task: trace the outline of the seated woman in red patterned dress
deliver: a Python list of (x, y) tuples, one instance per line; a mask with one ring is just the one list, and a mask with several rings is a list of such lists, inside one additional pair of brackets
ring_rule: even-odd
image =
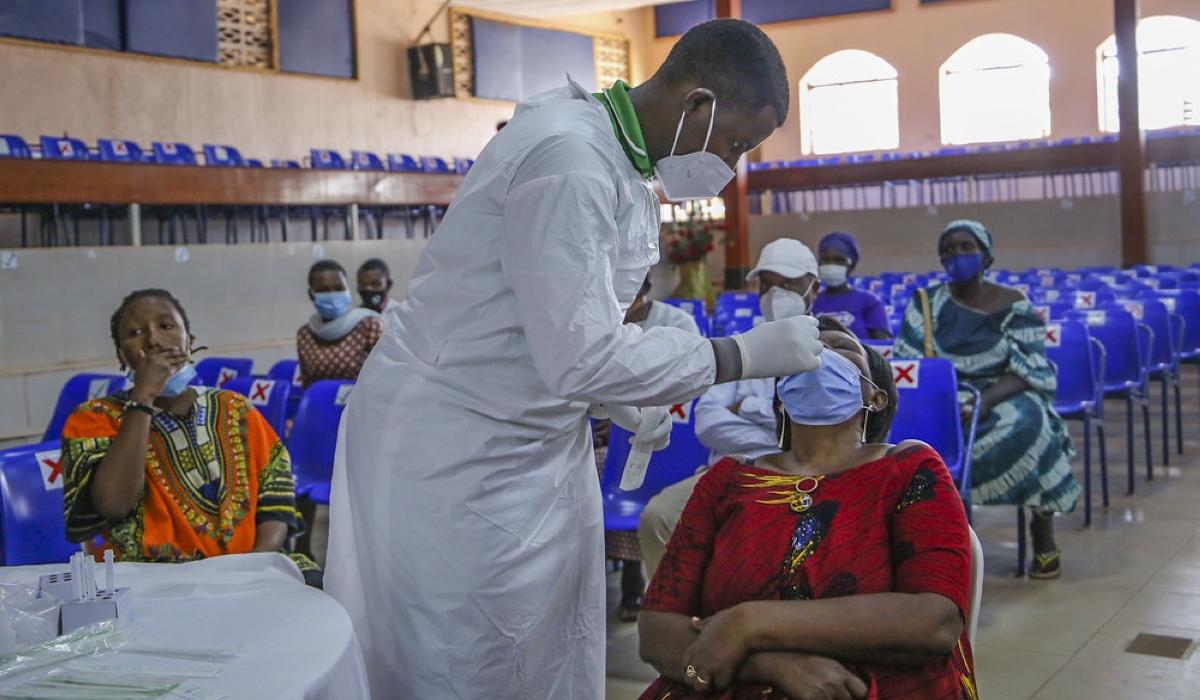
[(716, 464), (698, 483), (645, 596), (639, 621), (641, 656), (662, 674), (642, 696), (642, 700), (680, 700), (718, 695), (724, 700), (821, 697), (836, 698), (975, 699), (973, 663), (964, 627), (970, 587), (969, 531), (962, 502), (941, 457), (923, 442), (885, 444), (897, 398), (890, 365), (830, 319), (823, 319), (821, 338), (826, 347), (820, 370), (782, 380), (777, 391), (790, 422), (791, 444), (782, 452), (749, 462), (729, 457)]

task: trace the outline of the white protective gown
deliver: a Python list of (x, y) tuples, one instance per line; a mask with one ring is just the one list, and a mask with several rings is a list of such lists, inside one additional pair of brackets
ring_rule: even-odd
[(604, 696), (605, 597), (602, 507), (586, 410), (591, 402), (668, 406), (697, 396), (715, 380), (715, 361), (708, 341), (694, 333), (663, 327), (646, 332), (622, 322), (622, 304), (631, 304), (650, 266), (658, 260), (659, 204), (649, 185), (626, 158), (604, 106), (574, 82), (521, 103), (512, 121), (484, 148), (424, 252), (401, 308), (388, 312), (389, 328), (362, 369), (344, 416), (332, 491), (330, 541), (324, 588), (348, 609), (363, 647), (374, 698), (426, 700), (598, 700)]

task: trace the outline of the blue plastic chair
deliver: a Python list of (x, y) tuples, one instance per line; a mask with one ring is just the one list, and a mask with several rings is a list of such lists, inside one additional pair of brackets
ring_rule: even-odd
[(1168, 293), (1160, 292), (1157, 297), (1166, 304), (1170, 312), (1179, 318), (1177, 323), (1180, 328), (1178, 358), (1179, 364), (1200, 365), (1200, 293), (1194, 290), (1183, 289), (1172, 291)]
[(763, 317), (760, 314), (755, 316), (738, 316), (727, 320), (723, 326), (723, 332), (726, 337), (743, 333), (753, 328), (763, 321)]
[[(1073, 310), (1065, 314), (1065, 319), (1080, 322), (1086, 325), (1091, 336), (1099, 340), (1105, 350), (1105, 364), (1103, 373), (1105, 397), (1126, 399), (1127, 430), (1128, 494), (1134, 493), (1135, 450), (1134, 433), (1134, 404), (1140, 405), (1143, 413), (1144, 437), (1148, 478), (1152, 478), (1152, 454), (1150, 420), (1148, 404), (1148, 381), (1146, 371), (1149, 334), (1139, 326), (1131, 313), (1119, 304), (1106, 304), (1102, 308), (1088, 311)], [(1103, 401), (1098, 408), (1103, 417)]]
[(702, 336), (707, 338), (712, 337), (713, 333), (712, 325), (712, 321), (708, 316), (704, 315), (705, 316), (693, 316), (699, 331)]
[(978, 391), (966, 384), (959, 384), (953, 362), (944, 358), (891, 360), (898, 397), (897, 410), (888, 441), (895, 443), (908, 439), (918, 439), (928, 444), (940, 454), (959, 490), (967, 516), (971, 517), (971, 453), (974, 443), (976, 418), (972, 419), (965, 431), (960, 416), (959, 390), (974, 394), (978, 402)]
[(276, 362), (268, 371), (267, 378), (277, 381), (287, 382), (291, 385), (286, 416), (287, 420), (294, 418), (304, 391), (304, 387), (301, 378), (298, 361), (294, 359), (285, 359)]
[(1108, 479), (1105, 427), (1102, 419), (1104, 348), (1099, 341), (1091, 337), (1086, 326), (1077, 320), (1047, 324), (1045, 346), (1048, 359), (1056, 366), (1057, 383), (1053, 409), (1065, 420), (1082, 420), (1084, 432), (1084, 477), (1085, 527), (1091, 524), (1091, 429), (1096, 428), (1100, 454), (1103, 507), (1109, 507)]
[(363, 170), (382, 171), (386, 170), (384, 164), (376, 154), (364, 151), (353, 150), (351, 156), (354, 170)]
[(285, 160), (271, 159), (271, 168), (300, 169), (302, 168), (301, 164), (295, 160)]
[(328, 504), (339, 422), (354, 382), (339, 380), (320, 380), (309, 386), (300, 402), (287, 443), (292, 462), (297, 497), (305, 497), (316, 503)]
[(884, 359), (889, 361), (893, 359), (893, 354), (894, 340), (885, 340), (859, 339), (862, 345), (871, 347), (874, 350)]
[(31, 152), (25, 140), (19, 136), (13, 135), (0, 134), (0, 158), (31, 158)]
[(761, 316), (761, 311), (759, 307), (759, 294), (752, 292), (725, 292), (718, 296), (714, 307), (713, 318), (714, 332), (725, 335), (733, 334), (725, 327), (735, 319), (752, 319), (756, 316)]
[(1163, 465), (1168, 467), (1170, 452), (1168, 387), (1174, 387), (1175, 416), (1178, 452), (1182, 455), (1182, 409), (1179, 355), (1182, 338), (1182, 321), (1172, 317), (1164, 303), (1156, 298), (1156, 292), (1147, 288), (1139, 299), (1120, 302), (1141, 323), (1149, 329), (1150, 341), (1146, 371), (1149, 379), (1157, 379), (1160, 385)]
[(707, 312), (705, 303), (702, 299), (680, 298), (667, 298), (662, 302), (676, 307), (686, 311), (696, 317), (703, 316), (707, 316)]
[(212, 145), (206, 144), (203, 147), (206, 165), (213, 166), (236, 167), (243, 167), (247, 165), (245, 160), (236, 148), (229, 146)]
[(453, 173), (454, 169), (441, 157), (420, 156), (420, 161), (421, 167), (424, 172), (431, 173)]
[(99, 160), (109, 162), (131, 162), (138, 163), (145, 162), (147, 156), (136, 142), (127, 140), (97, 139)]
[(314, 169), (346, 169), (346, 163), (340, 154), (332, 150), (320, 149), (310, 149), (311, 161), (311, 167)]
[(226, 382), (222, 388), (226, 390), (238, 393), (248, 398), (253, 406), (260, 412), (275, 431), (277, 436), (281, 438), (285, 437), (287, 414), (291, 385), (291, 381), (278, 381), (247, 376), (239, 376)]
[(612, 425), (601, 485), (604, 507), (604, 530), (619, 531), (637, 531), (640, 516), (647, 502), (665, 488), (690, 477), (701, 467), (708, 463), (709, 450), (696, 439), (694, 429), (694, 400), (672, 407), (674, 422), (669, 446), (652, 455), (642, 486), (632, 491), (621, 491), (619, 486), (630, 449), (630, 433), (616, 425)]
[(474, 159), (462, 157), (454, 157), (453, 162), (454, 172), (461, 174), (466, 174), (473, 165)]
[(68, 417), (76, 408), (88, 400), (105, 397), (123, 388), (126, 380), (124, 376), (98, 373), (83, 373), (74, 375), (64, 385), (59, 394), (53, 415), (43, 436), (43, 441), (57, 441), (61, 439), (62, 431)]
[(153, 142), (152, 146), (154, 163), (177, 165), (197, 165), (197, 160), (193, 149), (185, 143)]
[(422, 166), (420, 162), (411, 155), (391, 153), (387, 155), (388, 169), (392, 171), (409, 172), (422, 172)]
[(42, 159), (51, 160), (91, 160), (92, 158), (89, 147), (82, 140), (66, 137), (55, 137), (42, 135), (40, 139)]
[(67, 541), (65, 532), (60, 442), (55, 440), (0, 451), (0, 536), (4, 566), (13, 566), (67, 562), (74, 553), (80, 551), (80, 545)]
[(221, 388), (230, 380), (242, 376), (252, 376), (253, 360), (248, 358), (214, 357), (208, 357), (196, 363), (197, 380), (201, 384), (208, 387)]

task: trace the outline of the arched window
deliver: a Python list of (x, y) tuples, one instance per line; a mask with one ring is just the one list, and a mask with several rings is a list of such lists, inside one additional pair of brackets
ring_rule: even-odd
[[(1139, 101), (1140, 121), (1143, 129), (1150, 130), (1200, 124), (1200, 22), (1177, 16), (1152, 16), (1140, 20), (1137, 31), (1139, 58)], [(1118, 63), (1115, 37), (1111, 36), (1097, 48), (1100, 128), (1107, 133), (1119, 131), (1118, 102)]]
[(948, 144), (959, 144), (1008, 141), (1043, 138), (1050, 134), (1051, 122), (1049, 103), (1049, 64), (1047, 54), (1035, 44), (1014, 35), (995, 33), (979, 36), (961, 47), (940, 67), (940, 97), (942, 142)]
[(897, 72), (893, 66), (875, 54), (859, 50), (842, 50), (829, 55), (817, 62), (801, 79), (799, 100), (802, 149), (804, 153), (823, 154), (898, 148), (899, 143), (898, 116)]

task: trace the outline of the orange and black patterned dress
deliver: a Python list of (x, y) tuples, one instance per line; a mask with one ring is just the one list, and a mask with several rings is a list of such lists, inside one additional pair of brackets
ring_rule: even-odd
[[(787, 502), (800, 478), (744, 464), (729, 457), (719, 462), (700, 479), (651, 582), (641, 608), (704, 618), (748, 600), (809, 600), (885, 592), (940, 593), (958, 605), (966, 620), (971, 570), (969, 532), (961, 499), (939, 455), (922, 444), (820, 480), (807, 511), (795, 513)], [(971, 651), (965, 630), (954, 652), (920, 668), (859, 664), (853, 668), (871, 682), (871, 699), (976, 700)], [(716, 700), (713, 694), (698, 694), (688, 686), (659, 677), (643, 694), (640, 700)], [(726, 691), (719, 700), (766, 700), (783, 698), (770, 688), (745, 686)]]
[[(90, 495), (93, 475), (118, 432), (125, 409), (126, 391), (83, 403), (67, 419), (63, 434), (64, 510), (68, 539), (81, 542), (101, 535), (104, 548), (112, 548), (120, 561), (180, 562), (253, 550), (258, 524), (270, 521), (283, 521), (293, 533), (297, 525), (293, 482), (287, 450), (262, 415), (241, 395), (224, 390), (194, 387), (198, 395), (187, 416), (179, 417), (160, 410), (153, 415), (146, 457), (145, 487), (139, 506), (121, 521), (108, 521), (95, 510)], [(296, 554), (293, 558), (304, 572), (317, 568), (308, 558)]]

